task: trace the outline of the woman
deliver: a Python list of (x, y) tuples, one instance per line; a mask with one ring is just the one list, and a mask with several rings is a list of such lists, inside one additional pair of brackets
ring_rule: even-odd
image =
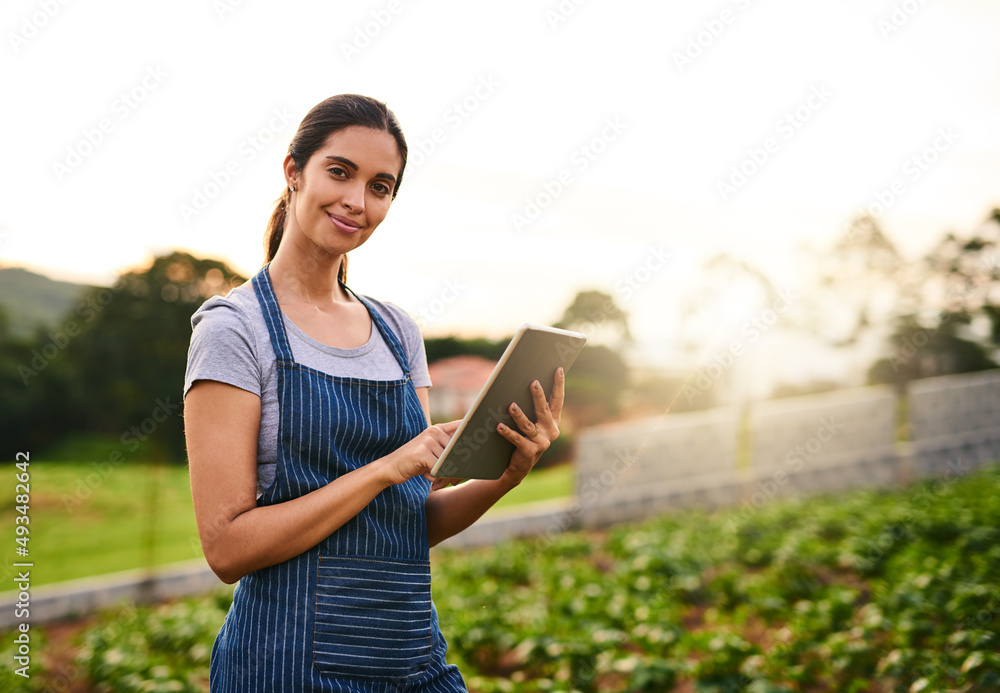
[(267, 230), (267, 263), (251, 282), (206, 302), (195, 315), (185, 386), (185, 424), (195, 513), (206, 560), (225, 583), (239, 582), (232, 606), (212, 651), (211, 691), (465, 691), (458, 668), (445, 664), (445, 645), (430, 594), (429, 547), (464, 529), (525, 477), (558, 433), (565, 379), (559, 372), (548, 400), (537, 382), (531, 384), (537, 424), (512, 405), (511, 413), (519, 430), (497, 428), (516, 447), (501, 479), (454, 484), (426, 477), (459, 423), (430, 425), (426, 357), (415, 321), (397, 307), (355, 294), (346, 287), (346, 254), (364, 243), (385, 217), (402, 181), (408, 149), (395, 117), (381, 102), (355, 94), (325, 99), (305, 116), (283, 162), (286, 185)]

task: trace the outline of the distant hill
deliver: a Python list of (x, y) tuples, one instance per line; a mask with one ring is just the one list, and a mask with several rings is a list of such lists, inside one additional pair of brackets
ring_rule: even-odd
[(76, 306), (86, 290), (91, 289), (89, 285), (54, 280), (23, 268), (0, 268), (0, 310), (8, 316), (11, 333), (16, 336), (25, 337), (32, 335), (38, 326), (49, 328), (55, 327), (65, 320), (68, 312)]

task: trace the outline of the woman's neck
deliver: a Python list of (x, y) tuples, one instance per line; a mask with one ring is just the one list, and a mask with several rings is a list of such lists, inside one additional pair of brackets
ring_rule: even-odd
[(312, 252), (297, 248), (294, 243), (281, 243), (269, 267), (269, 273), (276, 292), (288, 295), (296, 300), (317, 305), (352, 301), (350, 294), (341, 287), (338, 280), (343, 255), (334, 255), (312, 248)]

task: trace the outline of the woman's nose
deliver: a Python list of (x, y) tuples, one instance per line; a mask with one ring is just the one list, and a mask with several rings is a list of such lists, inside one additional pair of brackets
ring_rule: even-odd
[(345, 206), (356, 212), (363, 211), (364, 207), (365, 189), (364, 185), (351, 185), (344, 191), (344, 195), (342, 202)]

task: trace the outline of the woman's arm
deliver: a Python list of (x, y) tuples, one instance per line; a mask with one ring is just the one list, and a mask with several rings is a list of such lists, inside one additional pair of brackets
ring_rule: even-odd
[(430, 470), (458, 423), (432, 426), (393, 453), (349, 473), (315, 491), (295, 499), (270, 506), (256, 507), (257, 451), (261, 404), (258, 396), (234, 386), (203, 379), (192, 386), (185, 399), (184, 417), (194, 509), (205, 558), (221, 580), (231, 584), (250, 572), (288, 560), (315, 546), (360, 512), (384, 488)]
[[(551, 397), (546, 401), (543, 389), (537, 381), (532, 384), (532, 395), (539, 433), (532, 439), (535, 426), (523, 411), (512, 405), (510, 411), (520, 431), (514, 431), (500, 423), (497, 430), (516, 446), (504, 475), (496, 480), (472, 480), (451, 488), (433, 488), (425, 504), (429, 542), (432, 546), (464, 530), (478, 519), (504, 495), (520, 483), (559, 434), (559, 423), (564, 400), (565, 373), (561, 368), (557, 371)], [(429, 399), (426, 387), (417, 390), (429, 419)]]

